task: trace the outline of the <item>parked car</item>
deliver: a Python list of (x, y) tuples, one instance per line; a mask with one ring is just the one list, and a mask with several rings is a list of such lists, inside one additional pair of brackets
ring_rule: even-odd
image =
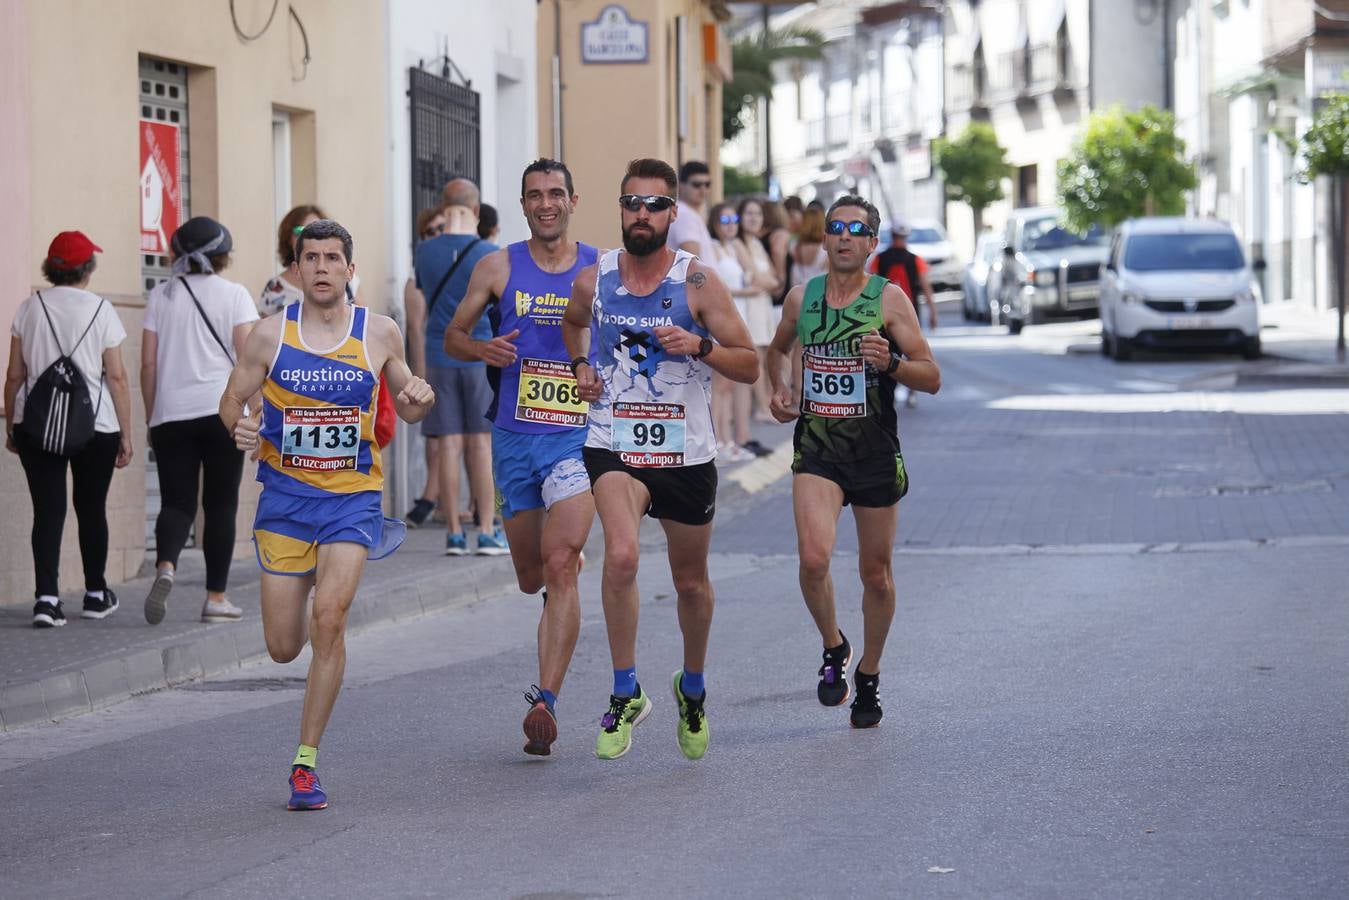
[(999, 296), (1000, 306), (1011, 333), (1018, 334), (1025, 324), (1037, 324), (1057, 316), (1091, 316), (1097, 313), (1101, 269), (1109, 250), (1108, 234), (1096, 225), (1084, 235), (1074, 234), (1063, 225), (1061, 210), (1048, 207), (1016, 209), (1007, 221), (1003, 237), (1004, 255)]
[(934, 292), (959, 289), (961, 284), (962, 267), (954, 248), (940, 224), (926, 220), (909, 221), (911, 232), (907, 241), (908, 248), (926, 262), (929, 268), (928, 279)]
[(985, 232), (978, 237), (972, 261), (964, 267), (961, 284), (962, 296), (962, 312), (967, 321), (996, 321), (990, 304), (988, 291), (990, 276), (995, 268), (1001, 269), (1001, 238), (992, 232)]
[(1118, 360), (1128, 359), (1135, 348), (1232, 350), (1254, 359), (1261, 354), (1258, 307), (1260, 300), (1258, 283), (1231, 226), (1223, 221), (1164, 217), (1130, 219), (1120, 226), (1112, 242), (1101, 289), (1102, 351)]

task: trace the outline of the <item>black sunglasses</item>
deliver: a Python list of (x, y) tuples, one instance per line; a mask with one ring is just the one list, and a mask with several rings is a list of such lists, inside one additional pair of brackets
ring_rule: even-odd
[(711, 187), (711, 180), (690, 180), (688, 183), (691, 187), (701, 189), (706, 189)]
[(829, 235), (842, 235), (845, 231), (854, 236), (867, 237), (874, 237), (876, 232), (865, 223), (860, 221), (844, 222), (840, 220), (831, 220), (827, 225), (826, 230)]
[(674, 206), (676, 202), (673, 198), (663, 195), (647, 195), (626, 194), (619, 196), (619, 203), (626, 211), (635, 212), (644, 206), (649, 213), (657, 213), (665, 211)]

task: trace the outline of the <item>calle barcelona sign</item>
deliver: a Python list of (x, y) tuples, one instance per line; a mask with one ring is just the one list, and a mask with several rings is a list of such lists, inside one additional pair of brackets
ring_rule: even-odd
[(581, 48), (582, 62), (587, 64), (644, 63), (648, 61), (648, 22), (634, 21), (623, 6), (612, 4), (603, 9), (595, 21), (581, 24)]

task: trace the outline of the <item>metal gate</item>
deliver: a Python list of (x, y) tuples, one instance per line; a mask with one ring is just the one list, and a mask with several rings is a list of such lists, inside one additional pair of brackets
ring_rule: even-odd
[(411, 174), (413, 238), (415, 244), (415, 217), (421, 209), (440, 205), (442, 191), (446, 183), (456, 177), (467, 178), (480, 187), (480, 95), (473, 89), (415, 67), (409, 69), (409, 88), (411, 135)]

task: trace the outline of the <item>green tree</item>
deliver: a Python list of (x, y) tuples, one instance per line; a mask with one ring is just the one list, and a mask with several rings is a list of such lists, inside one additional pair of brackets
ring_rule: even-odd
[(1299, 142), (1302, 168), (1298, 175), (1305, 184), (1320, 176), (1327, 176), (1331, 181), (1330, 225), (1332, 250), (1330, 254), (1335, 270), (1334, 294), (1338, 313), (1336, 352), (1338, 361), (1345, 362), (1345, 299), (1346, 289), (1344, 249), (1345, 245), (1345, 189), (1349, 174), (1349, 93), (1337, 93), (1329, 96), (1315, 115), (1312, 123)]
[(752, 196), (761, 193), (763, 188), (763, 173), (751, 173), (730, 165), (723, 165), (723, 194), (726, 198)]
[(1093, 114), (1068, 159), (1058, 163), (1058, 200), (1064, 211), (1067, 227), (1082, 234), (1093, 224), (1111, 228), (1128, 218), (1145, 215), (1175, 215), (1185, 212), (1185, 193), (1198, 184), (1192, 165), (1184, 160), (1185, 142), (1176, 135), (1174, 115), (1150, 105), (1130, 112), (1118, 106)]
[(816, 60), (823, 57), (825, 40), (821, 33), (812, 29), (811, 28), (766, 29), (757, 35), (742, 37), (732, 44), (732, 79), (722, 89), (723, 140), (730, 141), (745, 127), (745, 121), (759, 98), (770, 99), (774, 83), (772, 65), (781, 60)]
[(937, 139), (933, 146), (934, 160), (944, 179), (947, 199), (968, 203), (973, 212), (976, 233), (982, 230), (982, 218), (985, 207), (1004, 198), (1002, 179), (1011, 176), (1012, 168), (1005, 159), (1006, 151), (998, 142), (994, 129), (987, 123), (975, 122), (968, 125), (959, 137), (953, 140)]

